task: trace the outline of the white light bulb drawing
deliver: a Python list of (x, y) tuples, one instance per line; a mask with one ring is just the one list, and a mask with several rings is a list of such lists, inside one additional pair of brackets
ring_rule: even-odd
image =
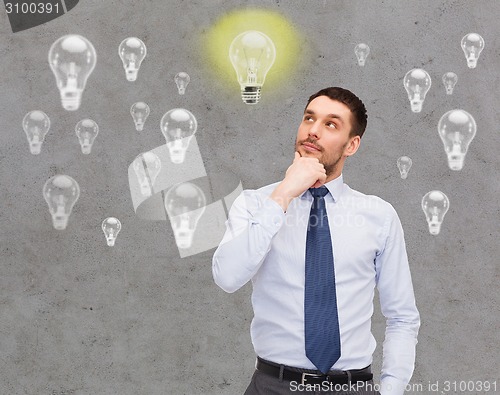
[(79, 185), (72, 177), (65, 175), (56, 175), (45, 182), (43, 189), (43, 195), (49, 207), (49, 210), (52, 217), (53, 227), (58, 230), (64, 230), (66, 227), (73, 207), (79, 197), (80, 193)]
[(188, 110), (180, 108), (176, 108), (169, 111), (163, 115), (160, 125), (163, 135), (164, 133), (172, 162), (178, 164), (184, 162), (186, 151), (192, 138), (196, 132), (197, 128), (197, 121), (193, 114)]
[(79, 121), (75, 127), (75, 131), (79, 141), (81, 148), (82, 153), (87, 155), (91, 153), (92, 146), (97, 135), (99, 131), (99, 128), (96, 122), (90, 119), (85, 119), (80, 121)]
[(178, 72), (174, 78), (174, 80), (176, 84), (178, 89), (178, 93), (183, 96), (185, 93), (186, 88), (190, 81), (190, 76), (185, 72)]
[(56, 78), (57, 86), (60, 91), (62, 105), (65, 110), (74, 111), (80, 107), (82, 93), (85, 88), (88, 77), (94, 69), (96, 64), (96, 52), (91, 42), (79, 35), (65, 35), (54, 42), (49, 50), (48, 59), (51, 68)]
[(146, 152), (138, 155), (134, 160), (133, 164), (133, 168), (135, 172), (140, 186), (141, 194), (144, 196), (151, 196), (153, 192), (153, 188), (156, 180), (161, 170), (161, 161), (159, 157), (152, 152)]
[(425, 97), (431, 86), (431, 78), (429, 74), (424, 70), (419, 68), (415, 68), (407, 72), (404, 78), (404, 86), (408, 94), (408, 96), (411, 106), (411, 110), (416, 113), (421, 112), (423, 103), (425, 99)]
[(433, 236), (439, 234), (444, 217), (449, 208), (449, 200), (447, 196), (441, 191), (434, 190), (427, 193), (423, 198), (421, 204), (426, 217), (428, 223), (429, 231)]
[(460, 109), (456, 109), (447, 112), (439, 119), (438, 128), (439, 135), (444, 145), (445, 152), (447, 153), (449, 167), (453, 170), (460, 170), (463, 168), (464, 160), (466, 154), (469, 146), (475, 135), (477, 130), (477, 126), (473, 117), (466, 111)]
[(108, 247), (109, 246), (114, 246), (117, 236), (121, 229), (121, 223), (117, 218), (113, 217), (107, 217), (102, 223), (101, 227), (105, 235)]
[(130, 112), (134, 121), (135, 127), (137, 131), (142, 131), (144, 127), (144, 124), (146, 120), (150, 113), (150, 109), (148, 105), (146, 103), (142, 102), (135, 102), (131, 107)]
[(50, 128), (50, 119), (43, 111), (35, 110), (26, 114), (23, 119), (22, 125), (27, 137), (31, 154), (36, 155), (40, 154), (42, 144)]
[(453, 72), (448, 72), (443, 75), (442, 79), (444, 84), (447, 95), (452, 95), (453, 93), (454, 88), (457, 83), (458, 79), (458, 75)]
[(123, 64), (125, 70), (127, 81), (135, 81), (137, 77), (141, 64), (147, 54), (147, 50), (145, 45), (143, 41), (136, 37), (130, 37), (123, 40), (119, 46), (118, 52)]
[(205, 211), (206, 199), (202, 190), (194, 184), (189, 182), (184, 183), (178, 184), (169, 189), (165, 196), (164, 204), (172, 225), (176, 241), (178, 247), (182, 249), (188, 248), (192, 245), (193, 237), (198, 221)]
[(370, 49), (368, 45), (363, 43), (361, 43), (355, 46), (355, 54), (357, 58), (358, 64), (360, 66), (364, 66), (366, 62), (366, 60), (370, 52)]
[(467, 62), (468, 68), (476, 68), (478, 59), (484, 47), (485, 43), (483, 37), (476, 33), (469, 33), (462, 38), (461, 42), (461, 46), (465, 55)]
[(406, 179), (408, 175), (408, 173), (412, 165), (412, 159), (406, 156), (401, 156), (401, 157), (397, 159), (397, 166), (400, 172), (401, 177), (402, 179)]
[(276, 50), (273, 41), (266, 35), (262, 32), (251, 30), (242, 33), (235, 37), (230, 46), (229, 53), (230, 60), (236, 72), (238, 81), (241, 88), (241, 94), (243, 101), (247, 104), (257, 104), (261, 96), (261, 90), (268, 72), (276, 58)]

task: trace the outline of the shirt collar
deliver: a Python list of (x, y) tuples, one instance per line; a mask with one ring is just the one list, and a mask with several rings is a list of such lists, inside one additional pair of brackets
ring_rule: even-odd
[[(338, 177), (330, 181), (323, 185), (328, 189), (328, 190), (334, 201), (335, 202), (337, 202), (343, 190), (344, 185), (343, 180), (343, 176), (341, 173)], [(308, 190), (305, 190), (300, 196), (301, 199), (305, 198), (309, 195)]]

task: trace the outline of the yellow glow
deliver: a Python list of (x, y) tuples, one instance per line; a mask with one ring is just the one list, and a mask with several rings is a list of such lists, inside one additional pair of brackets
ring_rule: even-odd
[(232, 88), (239, 89), (235, 71), (229, 58), (229, 48), (233, 39), (239, 34), (248, 30), (256, 30), (265, 34), (274, 42), (276, 50), (276, 60), (266, 77), (263, 89), (265, 96), (265, 90), (275, 87), (281, 83), (289, 81), (302, 57), (300, 53), (302, 40), (301, 36), (288, 20), (279, 13), (269, 10), (253, 8), (245, 8), (236, 10), (223, 15), (209, 30), (203, 38), (202, 44), (211, 68), (215, 75), (226, 82)]

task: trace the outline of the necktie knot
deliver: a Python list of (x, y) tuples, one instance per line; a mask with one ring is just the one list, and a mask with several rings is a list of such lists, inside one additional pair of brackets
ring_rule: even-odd
[(328, 189), (324, 186), (322, 186), (318, 188), (309, 188), (310, 193), (311, 193), (314, 198), (323, 197), (329, 192)]

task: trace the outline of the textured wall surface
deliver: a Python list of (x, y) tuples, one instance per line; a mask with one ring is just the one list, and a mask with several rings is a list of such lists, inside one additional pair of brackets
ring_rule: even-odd
[[(408, 393), (487, 393), (460, 390), (460, 380), (500, 383), (498, 372), (498, 346), (500, 342), (499, 233), (500, 65), (500, 5), (499, 1), (433, 0), (413, 1), (255, 0), (167, 1), (90, 0), (81, 2), (66, 15), (31, 29), (12, 34), (6, 13), (0, 13), (0, 331), (0, 394), (241, 394), (251, 378), (255, 357), (248, 332), (251, 319), (250, 284), (233, 294), (226, 294), (213, 283), (210, 264), (214, 248), (181, 259), (169, 221), (140, 219), (133, 210), (127, 170), (137, 154), (166, 144), (159, 125), (163, 114), (174, 107), (188, 108), (198, 119), (197, 141), (208, 176), (240, 180), (244, 188), (254, 188), (280, 180), (293, 157), (294, 139), (307, 96), (325, 86), (338, 85), (354, 91), (368, 106), (368, 127), (359, 151), (345, 163), (344, 179), (353, 189), (380, 196), (394, 205), (403, 223), (421, 324), (413, 383), (423, 385)], [(242, 102), (236, 79), (209, 68), (204, 37), (225, 13), (251, 6), (281, 14), (297, 30), (300, 53), (290, 70), (274, 70), (288, 77), (263, 88), (261, 103), (251, 107)], [(87, 37), (97, 50), (97, 65), (87, 84), (79, 110), (65, 112), (46, 56), (53, 41), (69, 33)], [(460, 107), (474, 116), (478, 127), (461, 171), (450, 170), (436, 127), (443, 113)], [(82, 191), (64, 231), (55, 230), (41, 191), (46, 180), (61, 172), (77, 180)], [(133, 35), (143, 40), (149, 50), (135, 82), (127, 82), (117, 51), (121, 41)], [(51, 118), (51, 127), (39, 155), (31, 155), (20, 121), (30, 110), (42, 110)], [(448, 195), (451, 205), (438, 236), (430, 235), (421, 205), (423, 195), (437, 188)], [(433, 80), (421, 113), (412, 113), (402, 79), (412, 68), (424, 68)], [(90, 155), (82, 155), (74, 130), (76, 122), (91, 117), (101, 128)], [(486, 44), (475, 69), (468, 69), (459, 41), (470, 32), (481, 34)], [(135, 101), (146, 101), (152, 110), (143, 131), (136, 132), (128, 109)], [(107, 247), (100, 224), (108, 215), (119, 218), (123, 226), (114, 247)], [(378, 342), (373, 365), (378, 380), (385, 323), (377, 305), (372, 327)], [(414, 163), (407, 180), (401, 179), (395, 161), (402, 155), (410, 156)], [(353, 48), (362, 41), (372, 48), (365, 67), (358, 66)], [(447, 95), (440, 77), (451, 70), (460, 78), (453, 95)], [(182, 70), (192, 77), (184, 96), (179, 95), (173, 77)], [(429, 389), (429, 383), (439, 382), (439, 390)], [(446, 391), (445, 381), (457, 383)]]

